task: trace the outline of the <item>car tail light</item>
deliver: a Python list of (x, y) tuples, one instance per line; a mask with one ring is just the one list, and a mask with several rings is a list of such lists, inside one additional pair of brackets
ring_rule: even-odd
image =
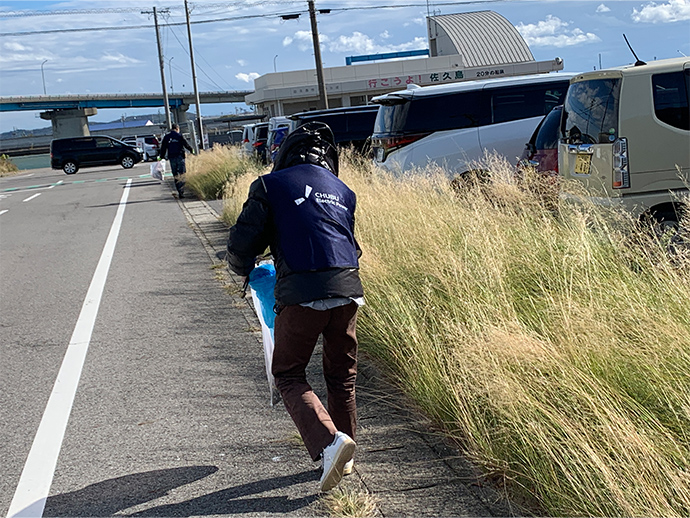
[(613, 189), (619, 189), (630, 188), (630, 178), (628, 158), (628, 147), (626, 138), (622, 137), (614, 142), (613, 149)]
[(376, 138), (372, 139), (372, 147), (381, 149), (376, 159), (382, 162), (391, 152), (410, 144), (427, 136), (430, 133), (421, 133), (409, 135), (380, 138)]
[(253, 147), (259, 147), (263, 144), (261, 142), (257, 141), (252, 144)]

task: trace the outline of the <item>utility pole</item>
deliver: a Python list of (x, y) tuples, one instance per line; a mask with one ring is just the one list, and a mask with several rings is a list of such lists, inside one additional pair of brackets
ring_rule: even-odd
[(197, 83), (197, 79), (195, 69), (194, 58), (191, 29), (188, 5), (187, 0), (184, 0), (189, 44), (189, 51), (191, 62), (191, 67), (193, 82), (197, 115), (199, 140), (199, 145), (200, 149), (204, 149), (204, 137), (202, 120), (200, 106), (200, 101)]
[(321, 58), (320, 47), (314, 2), (314, 0), (308, 0), (308, 5), (310, 17), (313, 42), (316, 66), (318, 88), (320, 96), (321, 109), (328, 109), (328, 102), (324, 79), (322, 62)]
[[(164, 60), (162, 50), (160, 34), (157, 16), (157, 11), (155, 5), (152, 11), (142, 11), (141, 14), (153, 14), (155, 27), (160, 70), (163, 95), (166, 118), (167, 131), (170, 131), (171, 127), (171, 118), (169, 102), (165, 76), (164, 71)], [(167, 9), (161, 12), (168, 13)]]

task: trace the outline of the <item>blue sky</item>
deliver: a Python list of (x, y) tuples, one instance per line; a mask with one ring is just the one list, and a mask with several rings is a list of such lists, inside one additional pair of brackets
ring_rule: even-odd
[[(318, 9), (332, 9), (331, 13), (318, 16), (324, 66), (342, 66), (349, 55), (427, 48), (425, 17), (428, 11), (443, 14), (492, 9), (507, 18), (521, 32), (537, 60), (564, 59), (564, 71), (577, 72), (622, 65), (635, 62), (622, 37), (625, 33), (639, 57), (644, 61), (690, 55), (690, 0), (631, 1), (617, 0), (574, 1), (540, 1), (528, 0), (460, 2), (413, 0), (402, 2), (373, 0), (315, 1)], [(48, 94), (132, 92), (160, 92), (161, 84), (154, 28), (150, 15), (140, 13), (154, 6), (169, 13), (160, 16), (167, 85), (178, 91), (193, 91), (185, 25), (168, 26), (164, 24), (185, 22), (183, 0), (142, 0), (0, 1), (0, 96), (43, 94), (44, 82)], [(253, 78), (269, 72), (314, 68), (314, 62), (306, 0), (236, 0), (232, 1), (207, 0), (190, 2), (192, 21), (223, 20), (192, 25), (199, 90), (253, 90)], [(30, 129), (49, 125), (34, 112), (3, 112), (0, 116), (0, 133), (15, 128)], [(202, 105), (202, 116), (230, 113), (245, 105)], [(101, 110), (92, 120), (107, 121), (138, 113), (134, 110)], [(278, 14), (302, 13), (297, 20), (282, 20)], [(89, 30), (104, 27), (136, 27), (124, 30)], [(64, 29), (69, 32), (39, 33)]]

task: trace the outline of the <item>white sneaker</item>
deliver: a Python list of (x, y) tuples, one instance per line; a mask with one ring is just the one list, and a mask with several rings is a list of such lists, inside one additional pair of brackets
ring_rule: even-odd
[(345, 465), (353, 458), (356, 445), (354, 441), (347, 435), (341, 432), (336, 432), (334, 441), (322, 451), (323, 467), (323, 473), (320, 482), (321, 491), (324, 492), (330, 490), (338, 484), (342, 478)]
[(354, 460), (355, 459), (351, 459), (344, 465), (343, 470), (343, 476), (346, 476), (351, 474), (353, 470)]

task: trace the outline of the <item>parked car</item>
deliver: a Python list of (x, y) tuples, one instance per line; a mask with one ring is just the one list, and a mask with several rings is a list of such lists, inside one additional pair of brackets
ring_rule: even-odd
[(565, 178), (581, 182), (589, 192), (591, 201), (603, 205), (620, 205), (637, 217), (652, 218), (662, 224), (676, 225), (680, 215), (686, 208), (682, 199), (687, 200), (690, 173), (690, 58), (682, 57), (584, 73), (573, 78), (565, 99), (561, 121), (561, 139), (559, 145), (559, 171)]
[(255, 129), (258, 123), (253, 123), (251, 124), (243, 125), (243, 131), (241, 145), (241, 149), (243, 154), (247, 156), (252, 156), (254, 152), (252, 145), (254, 141)]
[(61, 169), (67, 174), (73, 174), (83, 167), (87, 167), (118, 164), (127, 169), (144, 160), (144, 154), (140, 149), (108, 136), (89, 136), (87, 137), (80, 137), (53, 139), (50, 145), (51, 165), (52, 169)]
[(157, 137), (153, 135), (146, 136), (136, 136), (124, 137), (121, 141), (139, 148), (144, 152), (145, 160), (156, 160), (158, 156), (160, 143)]
[(523, 152), (518, 161), (518, 167), (533, 167), (536, 171), (545, 175), (554, 176), (558, 174), (558, 149), (560, 124), (563, 105), (560, 105), (553, 108), (541, 121), (533, 133)]
[(257, 123), (253, 129), (253, 137), (251, 141), (252, 155), (258, 159), (260, 163), (264, 165), (268, 163), (267, 154), (268, 126), (268, 122), (264, 123)]
[(267, 158), (270, 163), (272, 163), (274, 158), (277, 153), (282, 141), (287, 134), (290, 126), (290, 118), (280, 116), (278, 117), (272, 117), (269, 121), (269, 125), (267, 143)]
[(379, 110), (379, 105), (369, 105), (302, 112), (290, 115), (288, 119), (292, 120), (290, 132), (301, 125), (313, 121), (323, 122), (328, 125), (333, 132), (336, 144), (340, 146), (347, 146), (352, 145), (358, 152), (363, 152), (372, 135), (377, 114)]
[(475, 162), (483, 158), (485, 152), (496, 152), (512, 161), (516, 159), (541, 119), (554, 107), (563, 103), (570, 79), (575, 74), (551, 73), (474, 81), (424, 87), (409, 84), (407, 89), (375, 97), (372, 101), (381, 105), (376, 120), (372, 140), (372, 146), (376, 163), (383, 168), (395, 172), (403, 172), (433, 164), (444, 167), (450, 175), (463, 174), (473, 170)]

